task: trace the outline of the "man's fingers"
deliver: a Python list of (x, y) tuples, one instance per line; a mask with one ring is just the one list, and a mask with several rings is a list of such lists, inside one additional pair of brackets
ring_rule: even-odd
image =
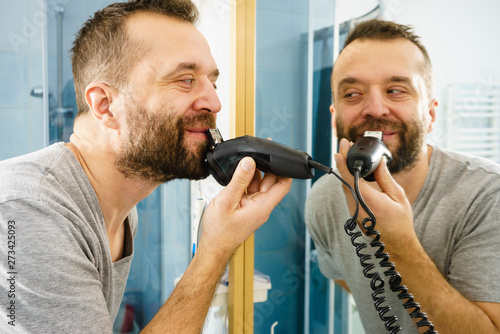
[(250, 184), (247, 189), (246, 193), (248, 194), (252, 194), (257, 192), (260, 190), (260, 186), (262, 177), (262, 172), (257, 169), (256, 169), (252, 180)]
[(340, 140), (339, 147), (339, 153), (346, 157), (349, 150), (352, 145), (347, 139), (343, 138)]
[(290, 178), (278, 177), (272, 174), (267, 174), (264, 178), (262, 182), (260, 192), (264, 195), (261, 200), (262, 202), (262, 206), (269, 206), (272, 210), (284, 197), (290, 190), (293, 179)]
[(339, 172), (344, 180), (351, 184), (353, 183), (353, 178), (351, 174), (348, 170), (346, 162), (346, 157), (349, 150), (351, 146), (349, 142), (344, 138), (340, 141), (339, 149), (339, 153), (336, 153), (334, 156), (336, 162), (336, 166)]
[(242, 197), (245, 193), (251, 182), (255, 178), (256, 165), (254, 160), (249, 157), (244, 157), (239, 163), (234, 173), (230, 182), (225, 189), (221, 191), (218, 197), (220, 198), (221, 202), (227, 203), (229, 206), (234, 207), (238, 205)]
[(406, 196), (403, 189), (395, 182), (390, 173), (387, 166), (386, 157), (384, 157), (377, 168), (374, 173), (376, 181), (382, 191), (387, 194), (390, 198), (399, 203), (401, 203), (406, 200)]
[(264, 177), (261, 182), (259, 191), (264, 192), (265, 192), (277, 182), (278, 177), (271, 173), (265, 173)]

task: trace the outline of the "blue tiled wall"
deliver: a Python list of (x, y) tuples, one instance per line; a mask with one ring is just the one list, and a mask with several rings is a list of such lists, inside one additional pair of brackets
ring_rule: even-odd
[(8, 1), (2, 0), (0, 14), (0, 120), (0, 160), (26, 153), (43, 147), (42, 102), (41, 98), (30, 97), (30, 91), (32, 87), (42, 84), (42, 56), (41, 27), (36, 14), (41, 11), (37, 1), (30, 0)]

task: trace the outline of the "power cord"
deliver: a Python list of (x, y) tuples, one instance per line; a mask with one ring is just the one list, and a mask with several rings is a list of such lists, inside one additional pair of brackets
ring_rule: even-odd
[(385, 291), (384, 287), (385, 283), (381, 276), (375, 269), (375, 264), (368, 262), (372, 259), (371, 255), (362, 253), (362, 250), (369, 246), (363, 242), (357, 242), (356, 239), (362, 236), (362, 231), (353, 231), (356, 227), (360, 204), (368, 216), (361, 223), (365, 230), (367, 236), (373, 237), (370, 246), (378, 249), (374, 252), (375, 258), (380, 260), (379, 265), (384, 268), (388, 268), (384, 273), (385, 277), (389, 277), (389, 288), (396, 293), (399, 299), (405, 301), (403, 306), (406, 310), (413, 309), (409, 314), (412, 319), (421, 319), (416, 322), (417, 327), (429, 327), (423, 334), (437, 334), (431, 321), (429, 321), (426, 314), (421, 310), (421, 306), (415, 301), (413, 295), (408, 291), (407, 287), (401, 284), (401, 276), (396, 270), (394, 263), (389, 261), (389, 254), (385, 252), (385, 245), (380, 239), (380, 233), (375, 229), (376, 223), (376, 219), (373, 213), (364, 201), (359, 188), (359, 181), (364, 162), (360, 159), (353, 162), (354, 178), (354, 189), (331, 168), (309, 159), (309, 166), (335, 176), (349, 189), (355, 202), (355, 210), (353, 215), (345, 222), (344, 229), (346, 234), (350, 236), (352, 245), (356, 248), (356, 255), (360, 258), (360, 263), (363, 268), (363, 275), (369, 279), (375, 308), (379, 314), (379, 318), (383, 321), (386, 329), (391, 334), (395, 334), (403, 329), (397, 324), (398, 320), (397, 315), (386, 315), (392, 309), (387, 303), (387, 299), (384, 295)]

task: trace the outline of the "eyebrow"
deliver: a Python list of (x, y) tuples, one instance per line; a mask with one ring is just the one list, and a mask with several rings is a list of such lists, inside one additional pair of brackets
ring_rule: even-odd
[(410, 78), (405, 76), (392, 76), (388, 82), (404, 83), (412, 87), (413, 87), (413, 84)]
[[(165, 77), (171, 77), (176, 75), (177, 73), (189, 70), (195, 71), (199, 66), (195, 63), (191, 62), (181, 62), (183, 63), (179, 63), (175, 69), (168, 73)], [(220, 73), (218, 68), (216, 68), (207, 76), (212, 77), (218, 78), (218, 77)]]
[(338, 85), (337, 91), (340, 92), (344, 86), (352, 84), (359, 83), (357, 82), (361, 81), (354, 77), (348, 77), (341, 79)]

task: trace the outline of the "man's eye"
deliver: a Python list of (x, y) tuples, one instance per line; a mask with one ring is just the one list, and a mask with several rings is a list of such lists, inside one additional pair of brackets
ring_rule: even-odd
[(185, 82), (189, 84), (192, 84), (194, 80), (195, 79), (185, 79), (181, 81)]
[(356, 97), (360, 95), (360, 93), (354, 92), (350, 93), (348, 93), (344, 95), (345, 98), (349, 98)]
[(403, 90), (395, 89), (390, 89), (386, 92), (390, 94), (395, 94), (404, 93), (404, 91)]

